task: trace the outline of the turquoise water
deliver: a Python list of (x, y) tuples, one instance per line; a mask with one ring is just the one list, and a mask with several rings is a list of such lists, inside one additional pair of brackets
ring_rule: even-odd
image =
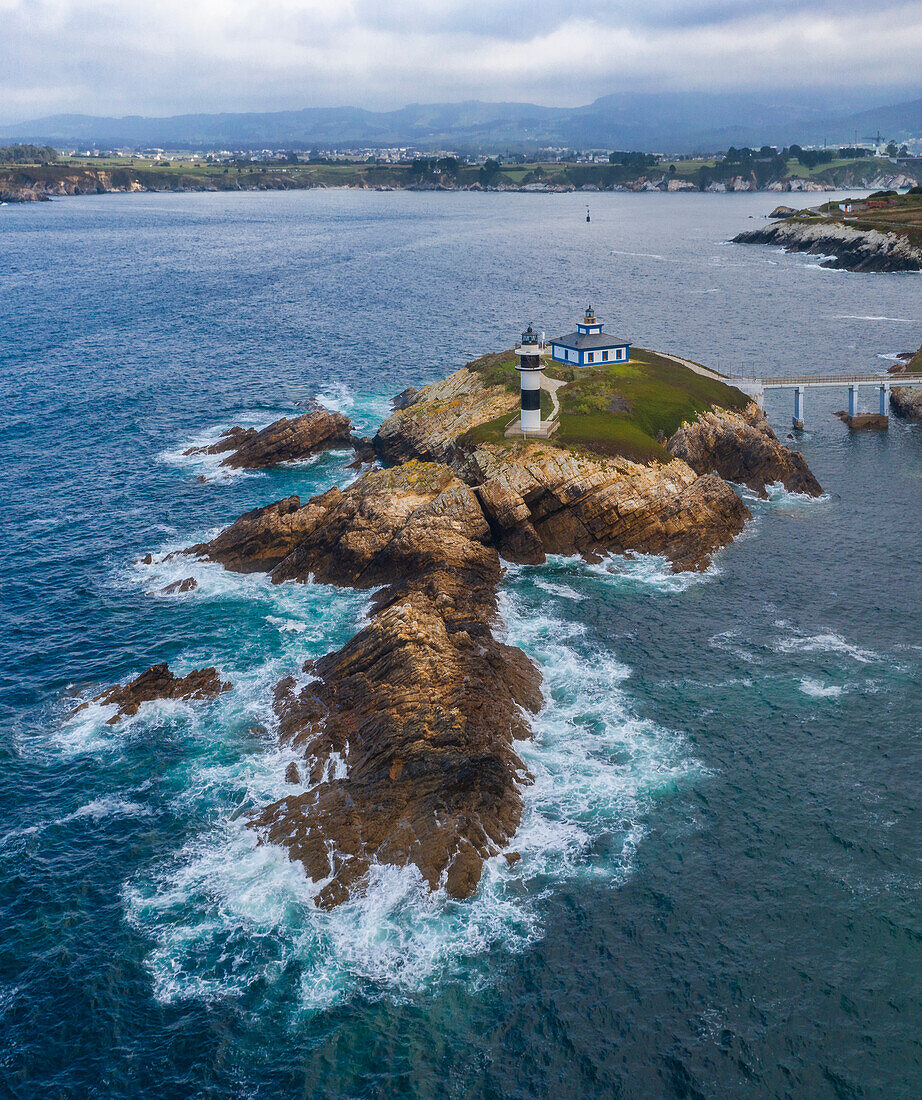
[[(895, 421), (888, 435), (849, 435), (833, 415), (845, 394), (811, 390), (802, 447), (827, 494), (817, 502), (778, 492), (750, 503), (755, 521), (704, 577), (673, 577), (656, 558), (509, 568), (501, 599), (506, 635), (542, 665), (547, 702), (522, 753), (533, 775), (513, 868), (489, 864), (479, 895), (467, 904), (426, 895), (410, 871), (379, 868), (366, 896), (328, 915), (312, 907), (313, 887), (279, 850), (255, 846), (247, 815), (279, 794), (290, 755), (276, 746), (270, 702), (274, 682), (348, 639), (362, 621), (368, 595), (324, 586), (281, 585), (163, 559), (250, 508), (296, 491), (303, 497), (353, 478), (344, 452), (276, 471), (229, 473), (181, 451), (234, 423), (264, 425), (316, 394), (370, 432), (401, 388), (439, 377), (480, 352), (508, 344), (525, 321), (564, 332), (588, 299), (614, 332), (730, 370), (873, 370), (922, 341), (919, 276), (860, 276), (821, 270), (813, 259), (724, 243), (771, 206), (768, 196), (595, 195), (588, 227), (581, 196), (320, 193), (98, 197), (0, 210), (3, 496), (0, 825), (0, 1020), (4, 1090), (18, 1096), (328, 1097), (741, 1096), (916, 1097), (922, 1090), (920, 753), (922, 636), (916, 612), (922, 429)], [(212, 704), (156, 704), (113, 728), (98, 706), (68, 718), (76, 702), (163, 659), (178, 671), (214, 663), (235, 688)], [(770, 398), (769, 417), (786, 433), (788, 397)], [(165, 597), (163, 587), (193, 573), (195, 591)]]

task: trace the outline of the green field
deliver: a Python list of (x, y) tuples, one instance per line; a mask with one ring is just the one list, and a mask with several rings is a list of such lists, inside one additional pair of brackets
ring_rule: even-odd
[[(635, 346), (628, 363), (599, 365), (581, 369), (548, 362), (547, 375), (567, 381), (557, 392), (560, 408), (560, 427), (548, 441), (554, 445), (642, 462), (672, 460), (664, 445), (685, 421), (714, 406), (743, 409), (750, 399), (730, 385), (699, 374), (655, 352)], [(519, 384), (513, 351), (484, 356), (467, 365), (490, 385), (503, 385), (512, 392), (518, 392)], [(509, 414), (471, 430), (460, 442), (469, 445), (503, 442), (503, 430), (516, 414)], [(542, 391), (542, 414), (545, 418), (551, 411), (550, 397)]]

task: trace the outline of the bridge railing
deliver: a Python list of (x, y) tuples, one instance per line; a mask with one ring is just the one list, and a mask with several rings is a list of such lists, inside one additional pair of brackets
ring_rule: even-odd
[(741, 383), (758, 384), (764, 387), (777, 386), (776, 387), (817, 384), (841, 384), (845, 385), (868, 384), (897, 386), (922, 383), (922, 374), (887, 374), (883, 375), (835, 374), (819, 374), (808, 376), (776, 376), (766, 377), (731, 375), (728, 379), (729, 384)]

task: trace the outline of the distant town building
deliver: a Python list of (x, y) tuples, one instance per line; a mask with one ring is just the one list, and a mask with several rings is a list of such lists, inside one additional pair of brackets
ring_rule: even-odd
[(551, 341), (552, 349), (552, 359), (557, 362), (580, 366), (589, 366), (607, 363), (628, 361), (630, 353), (630, 342), (619, 339), (604, 332), (602, 324), (596, 317), (591, 304), (587, 309), (575, 332), (557, 338)]

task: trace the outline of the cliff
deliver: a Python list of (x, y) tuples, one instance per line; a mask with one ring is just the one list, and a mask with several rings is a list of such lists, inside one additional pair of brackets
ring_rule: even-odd
[(922, 247), (897, 229), (882, 231), (875, 228), (861, 228), (836, 221), (808, 221), (797, 219), (788, 219), (760, 229), (743, 232), (733, 238), (734, 243), (771, 244), (781, 247), (790, 252), (803, 252), (826, 257), (821, 266), (858, 272), (894, 272), (922, 270)]
[(729, 481), (747, 486), (761, 495), (765, 495), (767, 485), (779, 482), (789, 491), (815, 497), (822, 495), (822, 488), (809, 469), (803, 456), (780, 443), (761, 410), (754, 402), (743, 411), (713, 410), (703, 414), (690, 424), (685, 424), (666, 444), (670, 453), (686, 462), (699, 474), (712, 472)]

